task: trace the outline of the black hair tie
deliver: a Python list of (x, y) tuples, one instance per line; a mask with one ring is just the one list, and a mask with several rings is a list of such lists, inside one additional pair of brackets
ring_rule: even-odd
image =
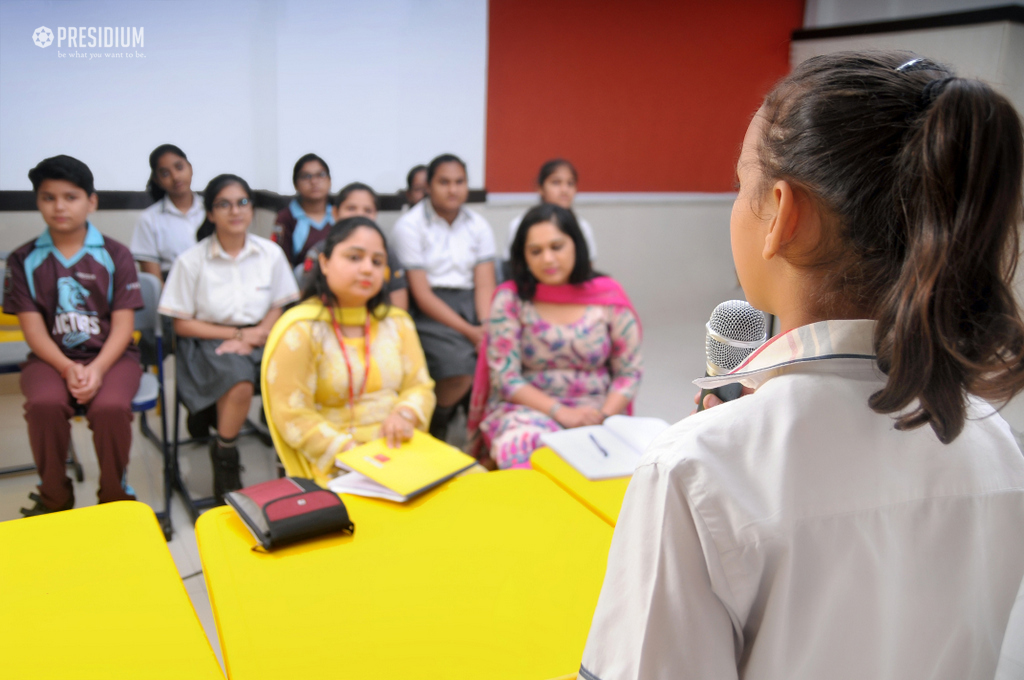
[(922, 112), (928, 109), (934, 101), (944, 90), (949, 83), (956, 79), (953, 77), (946, 77), (933, 80), (928, 82), (923, 89), (919, 98), (917, 108), (917, 112)]

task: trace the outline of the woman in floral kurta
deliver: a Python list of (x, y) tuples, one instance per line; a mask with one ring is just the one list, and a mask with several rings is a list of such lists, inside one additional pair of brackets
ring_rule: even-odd
[[(486, 358), (489, 380), (489, 394), (479, 428), (482, 443), (489, 446), (490, 456), (501, 469), (525, 463), (539, 444), (539, 435), (569, 426), (593, 424), (621, 409), (625, 410), (637, 392), (642, 374), (641, 335), (638, 320), (621, 287), (611, 279), (591, 274), (585, 242), (570, 211), (545, 204), (528, 212), (512, 248), (513, 281), (500, 286), (491, 305)], [(585, 305), (581, 318), (566, 324), (548, 322), (539, 314), (535, 302)], [(572, 247), (575, 254), (553, 254), (549, 263), (537, 265), (546, 239), (560, 248)], [(563, 407), (588, 410), (598, 419), (572, 422), (557, 412)], [(544, 393), (531, 399), (533, 406), (521, 403), (524, 385)], [(552, 274), (561, 256), (573, 273)], [(541, 276), (524, 277), (525, 267), (534, 267)], [(523, 252), (529, 246), (536, 253), (532, 258)], [(527, 235), (533, 227), (538, 229), (528, 240)]]
[[(424, 356), (412, 319), (401, 309), (377, 306), (383, 298), (377, 285), (373, 298), (362, 307), (346, 306), (345, 290), (338, 291), (337, 304), (328, 306), (315, 296), (285, 313), (275, 326), (266, 348), (262, 384), (274, 443), (290, 474), (309, 477), (324, 485), (334, 470), (334, 456), (344, 450), (388, 434), (388, 421), (408, 425), (408, 436), (414, 427), (425, 431), (435, 406), (434, 385), (428, 374)], [(333, 232), (327, 239), (326, 257), (356, 241), (357, 237), (334, 244)], [(367, 328), (359, 337), (341, 336), (346, 352), (339, 345), (340, 328)], [(369, 371), (364, 363), (367, 341), (369, 345)], [(372, 241), (383, 249), (383, 237)], [(367, 218), (350, 218), (354, 220), (372, 224)], [(346, 220), (333, 227), (333, 231), (351, 220)], [(338, 330), (330, 317), (335, 314)], [(355, 229), (368, 226), (360, 222)], [(357, 397), (350, 403), (350, 393)]]
[(631, 401), (638, 389), (642, 373), (639, 327), (632, 311), (624, 307), (588, 305), (581, 319), (569, 325), (550, 324), (539, 316), (532, 302), (520, 300), (514, 292), (506, 289), (498, 292), (494, 299), (488, 332), (491, 338), (488, 350), (488, 362), (492, 377), (491, 398), (480, 429), (491, 443), (491, 456), (501, 469), (526, 461), (539, 444), (539, 435), (562, 428), (550, 415), (505, 400), (521, 386), (529, 383), (569, 407), (589, 406), (600, 410), (609, 391), (616, 391)]

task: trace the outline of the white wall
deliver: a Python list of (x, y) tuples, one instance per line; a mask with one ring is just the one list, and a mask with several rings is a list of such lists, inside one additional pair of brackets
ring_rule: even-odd
[[(291, 194), (291, 170), (296, 158), (312, 150), (330, 163), (336, 186), (358, 178), (387, 193), (401, 187), (408, 168), (449, 150), (468, 162), (470, 186), (483, 186), (486, 89), (487, 0), (343, 0), (178, 0), (171, 2), (104, 0), (73, 2), (6, 0), (0, 4), (0, 190), (29, 189), (26, 172), (43, 158), (60, 153), (76, 156), (91, 166), (99, 189), (143, 190), (149, 173), (147, 158), (153, 148), (168, 141), (182, 147), (194, 165), (196, 189), (221, 172), (239, 173), (255, 187)], [(144, 28), (144, 47), (128, 50), (60, 46), (36, 47), (31, 37), (38, 26), (48, 26), (56, 36), (58, 26), (134, 26)], [(131, 59), (104, 56), (118, 52), (132, 52)]]
[(968, 11), (1011, 4), (1023, 4), (1012, 0), (1003, 1), (997, 0), (805, 0), (804, 28), (815, 28), (840, 25), (878, 22)]

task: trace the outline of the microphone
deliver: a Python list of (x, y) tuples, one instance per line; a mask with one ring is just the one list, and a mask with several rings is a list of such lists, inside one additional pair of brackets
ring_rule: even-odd
[[(706, 326), (706, 377), (720, 376), (728, 373), (737, 367), (757, 348), (767, 340), (767, 332), (765, 315), (745, 301), (731, 300), (719, 304), (714, 310)], [(711, 389), (703, 389), (700, 394), (697, 411), (704, 410), (703, 400), (707, 394), (713, 394), (723, 401), (729, 401), (739, 397), (743, 386), (737, 382)]]

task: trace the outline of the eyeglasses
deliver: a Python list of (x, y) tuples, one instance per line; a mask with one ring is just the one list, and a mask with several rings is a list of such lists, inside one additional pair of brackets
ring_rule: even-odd
[(325, 179), (329, 177), (328, 173), (325, 171), (321, 171), (313, 174), (307, 173), (301, 174), (297, 176), (298, 181), (306, 182), (310, 181), (314, 179)]
[(233, 206), (241, 210), (253, 204), (249, 198), (242, 198), (235, 202), (224, 200), (214, 203), (212, 207), (216, 211), (230, 211)]

